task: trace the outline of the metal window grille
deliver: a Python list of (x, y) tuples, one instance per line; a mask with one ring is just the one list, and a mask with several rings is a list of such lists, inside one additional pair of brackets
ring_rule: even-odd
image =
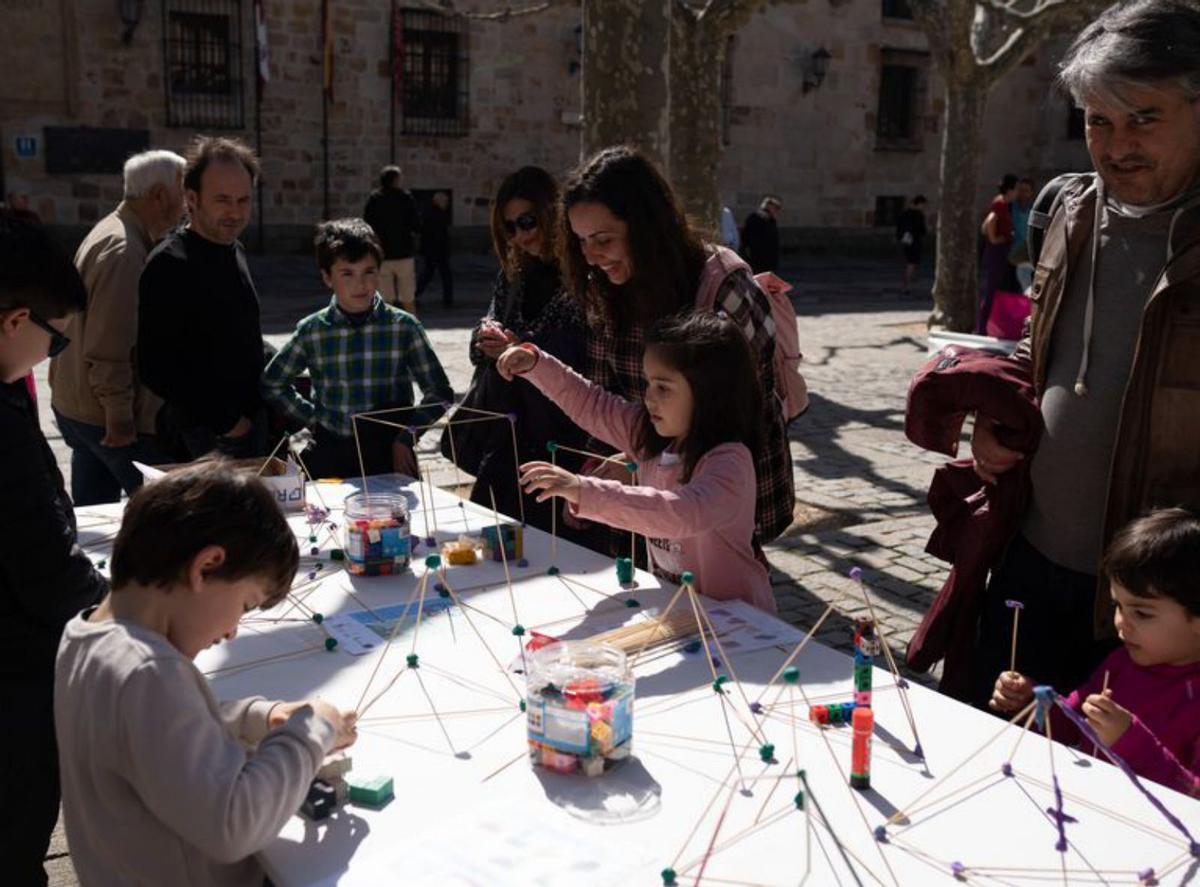
[(917, 84), (919, 71), (915, 67), (885, 64), (881, 67), (880, 88), (877, 121), (877, 137), (883, 140), (906, 141), (915, 138)]
[(173, 127), (200, 127), (220, 129), (240, 129), (244, 127), (244, 109), (241, 40), (242, 0), (162, 0), (167, 125)]
[(402, 9), (399, 39), (395, 58), (400, 70), (399, 108), (401, 131), (406, 134), (445, 136), (466, 136), (469, 129), (468, 97), (469, 75), (468, 21), (465, 17), (445, 15), (434, 12)]
[(876, 197), (875, 205), (874, 222), (874, 227), (894, 227), (897, 223), (900, 212), (904, 210), (905, 196), (880, 195)]
[(882, 0), (882, 15), (886, 18), (913, 19), (913, 13), (908, 0)]

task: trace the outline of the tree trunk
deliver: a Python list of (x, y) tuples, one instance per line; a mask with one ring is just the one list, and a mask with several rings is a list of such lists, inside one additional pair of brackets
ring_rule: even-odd
[(721, 204), (717, 171), (723, 149), (721, 126), (721, 73), (726, 47), (725, 32), (683, 11), (677, 11), (672, 20), (670, 55), (670, 136), (669, 173), (671, 181), (694, 223), (703, 230), (716, 231)]
[(669, 56), (669, 0), (583, 0), (584, 46), (581, 83), (583, 116), (582, 153), (585, 158), (610, 145), (626, 143), (635, 145), (661, 167), (665, 167), (668, 152), (669, 118), (668, 62)]
[(937, 326), (960, 332), (971, 332), (974, 328), (978, 296), (978, 240), (983, 209), (976, 204), (983, 146), (982, 125), (988, 90), (986, 79), (980, 75), (963, 76), (949, 65), (942, 65), (946, 107), (943, 123), (943, 138), (940, 169), (941, 191), (937, 225), (937, 255), (933, 294), (934, 308), (929, 320), (930, 326)]

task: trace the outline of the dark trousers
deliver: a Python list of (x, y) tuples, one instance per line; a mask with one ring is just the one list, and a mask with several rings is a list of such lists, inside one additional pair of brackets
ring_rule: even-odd
[(1081, 684), (1116, 645), (1116, 640), (1097, 641), (1093, 635), (1093, 612), (1098, 577), (1058, 566), (1041, 554), (1020, 534), (1011, 543), (999, 568), (994, 571), (986, 595), (975, 651), (972, 657), (972, 703), (985, 708), (998, 675), (1010, 667), (1013, 612), (1004, 602), (1012, 600), (1024, 603), (1019, 619), (1016, 670), (1038, 684), (1049, 684), (1064, 696)]
[[(397, 429), (362, 420), (359, 424), (358, 446), (353, 436), (343, 437), (335, 434), (318, 424), (314, 431), (315, 444), (301, 454), (304, 465), (314, 479), (331, 477), (354, 478), (364, 474), (368, 475), (393, 472), (392, 444), (397, 435)], [(359, 459), (360, 447), (362, 456), (361, 465)]]
[(191, 458), (196, 459), (214, 452), (235, 459), (265, 457), (276, 442), (272, 441), (269, 448), (266, 436), (267, 423), (265, 409), (260, 408), (251, 419), (253, 428), (245, 434), (236, 438), (227, 437), (216, 433), (211, 429), (200, 427), (180, 430), (180, 436)]
[(416, 291), (418, 298), (432, 280), (436, 271), (441, 277), (442, 296), (443, 306), (449, 306), (453, 304), (453, 276), (451, 270), (449, 248), (427, 253), (422, 253), (422, 260), (420, 273), (416, 285)]
[(45, 885), (47, 881), (43, 863), (59, 813), (60, 787), (53, 717), (53, 678), (48, 674), (44, 677), (0, 677), (0, 687), (5, 715), (0, 733), (0, 777), (8, 802), (0, 805), (0, 858), (3, 862), (5, 883), (16, 885)]
[(122, 490), (129, 496), (142, 486), (143, 476), (133, 464), (134, 460), (151, 465), (168, 461), (160, 451), (153, 435), (141, 435), (129, 446), (116, 448), (103, 446), (100, 442), (105, 435), (105, 428), (71, 419), (54, 410), (54, 415), (64, 441), (71, 450), (71, 496), (76, 507), (119, 501)]

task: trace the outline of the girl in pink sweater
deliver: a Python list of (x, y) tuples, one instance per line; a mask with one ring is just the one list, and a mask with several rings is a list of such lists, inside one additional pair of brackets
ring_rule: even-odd
[(744, 336), (730, 320), (714, 314), (690, 313), (663, 318), (647, 331), (643, 365), (647, 386), (643, 404), (626, 401), (579, 376), (552, 356), (527, 343), (511, 347), (498, 359), (498, 369), (505, 378), (523, 375), (591, 435), (631, 455), (638, 462), (635, 485), (577, 475), (543, 461), (521, 465), (521, 481), (527, 492), (535, 492), (539, 502), (555, 496), (566, 499), (575, 515), (646, 535), (652, 572), (665, 581), (677, 584), (685, 570), (694, 574), (696, 590), (717, 600), (739, 598), (771, 613), (776, 609), (766, 566), (755, 555), (753, 535), (756, 493), (755, 456), (761, 411), (757, 371)]
[[(1066, 699), (1066, 705), (1086, 718), (1091, 730), (1138, 774), (1189, 795), (1200, 796), (1200, 517), (1182, 508), (1160, 509), (1130, 523), (1114, 537), (1103, 563), (1115, 606), (1114, 622), (1123, 645), (1106, 658), (1089, 680)], [(1033, 697), (1033, 681), (1017, 672), (1005, 672), (998, 676), (990, 706), (1009, 715), (1023, 709)], [(1056, 708), (1051, 709), (1051, 736), (1056, 740), (1092, 751), (1079, 728)]]

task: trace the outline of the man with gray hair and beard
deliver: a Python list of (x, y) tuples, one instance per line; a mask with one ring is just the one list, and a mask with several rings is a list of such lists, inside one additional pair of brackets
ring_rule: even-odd
[(77, 344), (52, 360), (49, 372), (52, 408), (65, 443), (71, 448), (71, 495), (76, 507), (118, 501), (122, 490), (131, 495), (143, 480), (132, 461), (161, 462), (152, 436), (161, 400), (140, 384), (136, 372), (136, 350), (139, 282), (148, 252), (181, 220), (184, 205), (182, 185), (184, 158), (170, 151), (154, 150), (131, 156), (124, 165), (124, 200), (89, 232), (73, 259), (88, 292), (87, 309), (71, 318), (65, 334)]
[[(1034, 205), (1045, 233), (1030, 294), (1035, 307), (1030, 328), (1015, 357), (1029, 369), (1045, 426), (1036, 452), (1029, 456), (1029, 503), (999, 564), (993, 566), (971, 670), (976, 703), (984, 704), (1009, 661), (1014, 601), (1023, 604), (1015, 659), (1021, 673), (1064, 694), (1080, 684), (1113, 644), (1113, 605), (1107, 583), (1098, 577), (1101, 555), (1117, 529), (1154, 506), (1200, 506), (1200, 9), (1175, 0), (1137, 0), (1112, 6), (1078, 35), (1060, 65), (1061, 83), (1084, 112), (1088, 150), (1096, 172), (1056, 178)], [(973, 451), (976, 472), (988, 484), (1016, 466), (1022, 455), (998, 443), (996, 422), (980, 413), (975, 420)], [(1138, 614), (1123, 613), (1125, 631)]]

